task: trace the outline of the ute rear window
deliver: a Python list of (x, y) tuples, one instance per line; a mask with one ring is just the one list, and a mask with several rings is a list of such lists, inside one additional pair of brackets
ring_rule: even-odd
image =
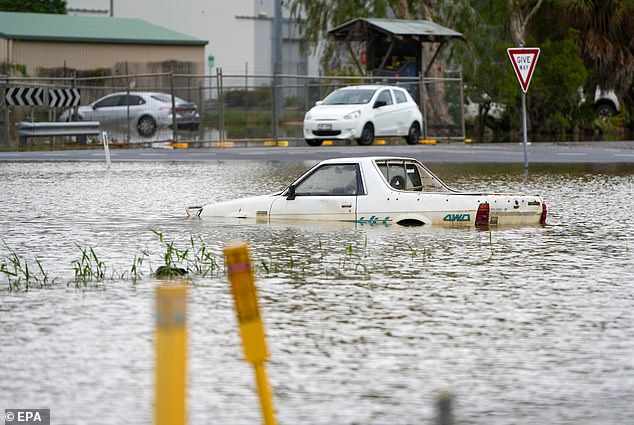
[(437, 178), (425, 168), (415, 161), (410, 161), (378, 160), (376, 164), (388, 184), (395, 189), (399, 190), (408, 191), (439, 192), (449, 191), (449, 189)]

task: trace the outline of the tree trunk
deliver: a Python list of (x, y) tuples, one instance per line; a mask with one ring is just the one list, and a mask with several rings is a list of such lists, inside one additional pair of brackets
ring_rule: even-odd
[(509, 26), (510, 36), (515, 46), (524, 47), (525, 43), (526, 30), (527, 24), (540, 7), (543, 1), (544, 0), (538, 0), (534, 7), (525, 15), (519, 0), (509, 0)]
[[(436, 83), (425, 87), (425, 108), (427, 112), (427, 125), (434, 124), (443, 127), (449, 124), (454, 124), (453, 119), (449, 113), (448, 102), (446, 98), (445, 83)], [(424, 77), (436, 77), (440, 78), (444, 76), (444, 67), (438, 58), (433, 63), (429, 63), (439, 45), (438, 43), (424, 43), (422, 51), (425, 67), (430, 69)], [(422, 19), (434, 22), (434, 16), (433, 12), (435, 5), (435, 0), (426, 0), (420, 4), (419, 9)]]

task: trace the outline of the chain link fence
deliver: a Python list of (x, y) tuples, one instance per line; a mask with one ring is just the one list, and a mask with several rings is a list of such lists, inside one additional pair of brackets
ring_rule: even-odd
[[(425, 79), (424, 85), (418, 78), (390, 76), (357, 77), (353, 76), (332, 76), (225, 74), (218, 68), (214, 75), (191, 75), (167, 73), (126, 75), (102, 77), (69, 77), (45, 78), (0, 76), (0, 126), (2, 130), (1, 145), (7, 147), (25, 147), (21, 144), (58, 147), (85, 142), (71, 137), (35, 138), (20, 142), (19, 121), (56, 122), (90, 118), (82, 116), (82, 111), (101, 122), (102, 130), (108, 132), (111, 143), (138, 145), (179, 141), (198, 142), (202, 145), (227, 141), (253, 142), (285, 140), (303, 144), (302, 125), (305, 112), (336, 88), (352, 85), (377, 83), (397, 85), (407, 88), (419, 104), (424, 117), (423, 137), (430, 139), (465, 139), (462, 75)], [(179, 112), (179, 105), (173, 102), (146, 114), (167, 114), (172, 118), (159, 120), (154, 131), (142, 130), (137, 104), (129, 105), (137, 92), (156, 92), (174, 96), (195, 105), (197, 112), (196, 125), (189, 119), (186, 127), (170, 113), (174, 107)], [(119, 104), (119, 118), (111, 120), (100, 113), (102, 108), (91, 108), (94, 102), (114, 93), (121, 93), (127, 101)]]

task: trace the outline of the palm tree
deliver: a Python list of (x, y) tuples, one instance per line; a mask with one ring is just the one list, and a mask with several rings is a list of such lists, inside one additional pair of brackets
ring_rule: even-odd
[(617, 93), (622, 95), (632, 84), (634, 73), (634, 24), (634, 5), (631, 1), (619, 0), (571, 0), (567, 7), (571, 26), (579, 31), (578, 42), (587, 67), (594, 71), (593, 82), (605, 89), (614, 89)]

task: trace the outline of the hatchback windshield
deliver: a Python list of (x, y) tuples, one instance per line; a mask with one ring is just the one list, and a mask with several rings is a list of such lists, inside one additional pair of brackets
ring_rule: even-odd
[(329, 95), (323, 100), (322, 104), (327, 105), (367, 104), (371, 99), (376, 90), (374, 89), (358, 89), (353, 88), (349, 89), (342, 89), (335, 91)]

